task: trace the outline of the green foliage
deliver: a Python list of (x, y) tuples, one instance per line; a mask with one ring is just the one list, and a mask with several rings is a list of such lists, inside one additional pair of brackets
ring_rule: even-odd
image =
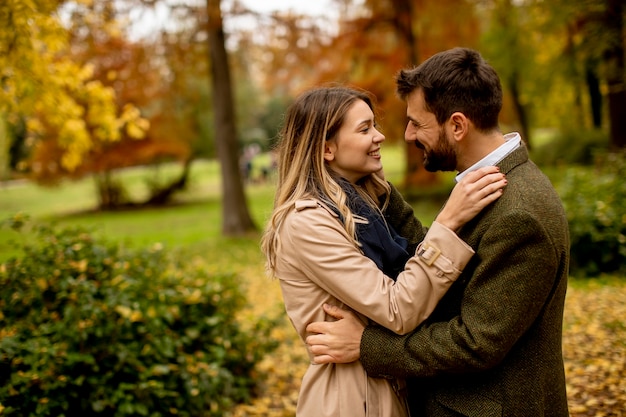
[(609, 153), (599, 157), (594, 168), (578, 167), (571, 167), (566, 170), (559, 186), (559, 192), (566, 210), (569, 223), (571, 243), (571, 272), (575, 275), (595, 276), (604, 272), (626, 272), (626, 183), (623, 179), (626, 175), (626, 151), (619, 153)]
[[(264, 318), (243, 329), (235, 318), (246, 303), (234, 275), (209, 276), (207, 265), (186, 259), (174, 260), (157, 245), (149, 250), (129, 251), (118, 245), (98, 241), (86, 230), (79, 228), (56, 230), (47, 226), (35, 226), (38, 244), (24, 245), (24, 255), (0, 265), (0, 414), (8, 416), (167, 416), (218, 416), (252, 395), (257, 362), (275, 347), (268, 335), (274, 323)], [(16, 217), (7, 222), (16, 230), (24, 227), (23, 218)]]
[(594, 155), (605, 152), (608, 147), (609, 139), (606, 132), (599, 130), (567, 130), (560, 133), (552, 140), (533, 149), (533, 159), (539, 166), (554, 166), (562, 164), (572, 164), (593, 165), (594, 161)]

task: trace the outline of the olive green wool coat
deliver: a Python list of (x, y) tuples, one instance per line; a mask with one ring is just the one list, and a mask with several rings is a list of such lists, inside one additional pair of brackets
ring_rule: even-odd
[[(459, 231), (459, 235), (477, 252), (428, 320), (412, 333), (402, 336), (373, 325), (367, 326), (361, 341), (361, 361), (369, 376), (409, 378), (408, 397), (412, 416), (498, 416), (559, 417), (568, 415), (562, 349), (562, 326), (569, 260), (569, 241), (567, 221), (561, 202), (550, 182), (528, 158), (527, 150), (523, 145), (498, 164), (509, 181), (502, 196)], [(408, 215), (397, 199), (390, 204), (388, 215), (406, 220)], [(414, 234), (421, 237), (425, 230), (413, 222)]]

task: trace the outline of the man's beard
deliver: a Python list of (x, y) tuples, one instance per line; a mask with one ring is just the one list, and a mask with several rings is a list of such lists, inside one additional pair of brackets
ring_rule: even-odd
[(443, 171), (452, 171), (456, 169), (457, 162), (457, 158), (455, 150), (448, 139), (445, 129), (443, 127), (440, 129), (438, 141), (435, 148), (429, 151), (424, 150), (424, 166), (426, 170), (430, 172)]

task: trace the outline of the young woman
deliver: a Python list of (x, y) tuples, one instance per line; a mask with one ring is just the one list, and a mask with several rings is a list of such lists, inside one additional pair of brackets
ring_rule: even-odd
[[(472, 256), (473, 250), (453, 232), (499, 196), (506, 181), (493, 166), (474, 173), (456, 186), (447, 203), (427, 233), (395, 189), (383, 179), (380, 149), (385, 137), (377, 130), (372, 100), (366, 92), (346, 87), (323, 87), (313, 89), (299, 96), (287, 111), (278, 149), (278, 181), (274, 209), (262, 241), (269, 271), (279, 279), (287, 314), (301, 338), (306, 340), (306, 324), (326, 319), (322, 306), (327, 303), (354, 310), (366, 322), (370, 320), (399, 333), (405, 333), (413, 329), (427, 317)], [(303, 378), (297, 412), (298, 417), (349, 416), (405, 416), (407, 411), (401, 394), (402, 381), (369, 378), (358, 361), (350, 364), (311, 365)]]

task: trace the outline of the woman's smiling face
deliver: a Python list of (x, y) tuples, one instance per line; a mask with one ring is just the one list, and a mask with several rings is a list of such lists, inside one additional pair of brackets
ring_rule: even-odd
[(336, 136), (326, 142), (324, 158), (331, 169), (349, 181), (354, 183), (366, 176), (382, 169), (382, 164), (380, 151), (381, 145), (386, 137), (376, 129), (374, 115), (372, 109), (363, 100), (356, 100), (347, 112), (343, 123)]

